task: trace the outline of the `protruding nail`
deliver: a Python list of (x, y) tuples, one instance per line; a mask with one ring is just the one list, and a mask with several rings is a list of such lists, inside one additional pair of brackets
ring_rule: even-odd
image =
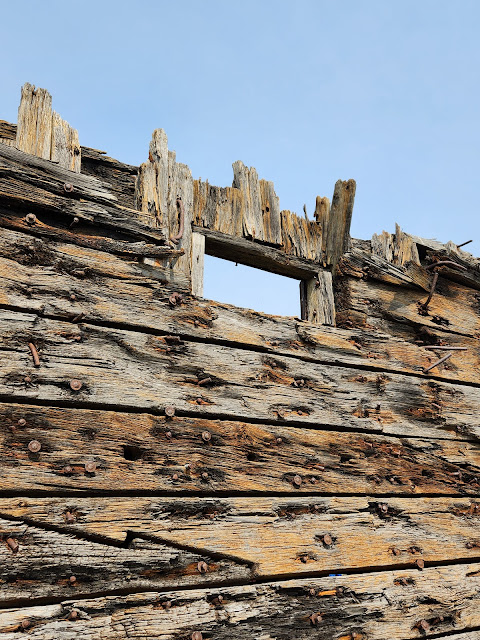
[(73, 184), (69, 183), (64, 183), (64, 185), (63, 187), (65, 192), (67, 193), (71, 193), (74, 191), (74, 187)]
[(38, 453), (41, 449), (42, 448), (41, 443), (37, 440), (33, 440), (28, 443), (28, 450), (32, 453)]
[(40, 361), (37, 350), (35, 346), (32, 342), (29, 342), (28, 345), (30, 350), (32, 354), (34, 364), (35, 368), (40, 366)]
[(8, 539), (7, 537), (6, 543), (9, 548), (13, 553), (17, 553), (19, 548), (19, 545), (17, 541), (13, 538), (9, 537)]

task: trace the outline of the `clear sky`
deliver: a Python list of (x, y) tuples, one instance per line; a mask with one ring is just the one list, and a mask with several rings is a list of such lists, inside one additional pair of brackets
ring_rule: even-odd
[[(2, 1), (1, 8), (0, 118), (15, 122), (21, 85), (26, 81), (51, 91), (55, 109), (79, 131), (81, 144), (98, 148), (127, 163), (138, 164), (146, 159), (152, 129), (164, 127), (178, 160), (190, 166), (193, 174), (221, 187), (232, 183), (232, 162), (238, 159), (257, 168), (260, 177), (274, 181), (281, 207), (301, 213), (304, 202), (311, 217), (316, 195), (332, 196), (335, 180), (353, 178), (358, 182), (351, 235), (365, 239), (384, 229), (392, 232), (396, 221), (409, 233), (457, 242), (474, 239), (468, 250), (480, 256), (479, 214), (477, 208), (479, 149), (480, 0), (343, 0), (249, 1), (80, 0)], [(207, 266), (205, 296), (278, 313), (298, 315), (297, 282), (272, 282), (261, 274), (244, 275), (244, 268), (227, 265), (219, 268), (212, 259)]]

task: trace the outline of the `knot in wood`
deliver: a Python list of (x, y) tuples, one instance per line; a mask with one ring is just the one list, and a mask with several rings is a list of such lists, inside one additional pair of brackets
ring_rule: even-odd
[(41, 443), (37, 440), (33, 440), (28, 443), (28, 448), (31, 453), (38, 453), (41, 449), (42, 448)]
[(68, 620), (74, 621), (78, 619), (79, 615), (79, 614), (78, 610), (74, 609), (72, 609), (69, 614), (68, 616)]
[(20, 625), (22, 629), (26, 629), (30, 628), (31, 624), (31, 621), (28, 619), (23, 619)]
[(77, 580), (76, 576), (70, 576), (69, 578), (69, 582), (73, 587), (77, 581)]

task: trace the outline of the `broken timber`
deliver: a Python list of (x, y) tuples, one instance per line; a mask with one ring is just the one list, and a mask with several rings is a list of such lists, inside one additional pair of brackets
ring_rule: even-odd
[[(0, 425), (0, 638), (18, 638), (18, 632), (40, 639), (158, 637), (168, 640), (246, 638), (363, 640), (408, 639), (427, 637), (475, 640), (479, 637), (480, 511), (479, 347), (480, 262), (457, 245), (418, 238), (397, 228), (366, 241), (349, 238), (356, 183), (338, 180), (332, 199), (317, 197), (313, 221), (281, 209), (273, 184), (239, 161), (233, 164), (233, 186), (217, 187), (193, 178), (187, 166), (178, 162), (162, 129), (154, 131), (146, 162), (135, 168), (79, 144), (77, 132), (54, 111), (48, 91), (23, 86), (17, 125), (0, 122)], [(203, 299), (203, 263), (205, 253), (300, 280), (301, 318), (282, 318)]]

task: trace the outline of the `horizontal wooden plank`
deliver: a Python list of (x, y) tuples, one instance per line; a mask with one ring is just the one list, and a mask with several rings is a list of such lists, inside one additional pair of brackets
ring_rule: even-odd
[(126, 548), (79, 538), (72, 535), (28, 525), (24, 522), (12, 521), (0, 518), (0, 560), (2, 568), (0, 580), (0, 606), (17, 600), (54, 597), (67, 598), (85, 596), (89, 594), (117, 590), (161, 589), (185, 586), (200, 586), (227, 581), (248, 580), (253, 572), (247, 564), (193, 552), (170, 545), (137, 538), (132, 539)]
[[(231, 347), (197, 342), (171, 341), (168, 337), (82, 324), (75, 324), (42, 318), (36, 315), (3, 310), (0, 314), (0, 346), (4, 356), (0, 363), (0, 395), (16, 400), (74, 404), (90, 408), (108, 406), (117, 410), (134, 408), (163, 413), (166, 405), (173, 405), (178, 411), (213, 417), (225, 417), (319, 425), (421, 437), (457, 437), (458, 433), (477, 439), (480, 432), (476, 416), (480, 395), (479, 388), (390, 373), (386, 374), (313, 363), (285, 356), (265, 354)], [(28, 343), (34, 343), (40, 358), (40, 367), (34, 366)], [(81, 388), (72, 388), (72, 380), (80, 380)]]
[[(36, 526), (47, 524), (62, 527), (78, 535), (97, 535), (123, 543), (128, 536), (146, 535), (163, 542), (190, 546), (204, 552), (232, 557), (253, 565), (257, 576), (293, 576), (316, 572), (335, 573), (376, 568), (418, 567), (418, 563), (441, 563), (480, 558), (480, 538), (479, 531), (480, 503), (471, 498), (401, 498), (347, 497), (232, 497), (118, 498), (111, 496), (107, 498), (0, 498), (0, 515), (24, 519)], [(74, 517), (66, 523), (66, 511), (74, 512)]]
[[(179, 274), (125, 261), (103, 252), (35, 238), (3, 228), (0, 243), (0, 304), (22, 309), (40, 311), (48, 315), (71, 318), (81, 313), (90, 322), (115, 323), (210, 341), (226, 341), (269, 352), (295, 356), (307, 360), (418, 374), (435, 361), (438, 354), (421, 346), (435, 344), (467, 347), (467, 351), (455, 354), (450, 362), (435, 369), (431, 374), (444, 379), (477, 382), (480, 356), (476, 338), (444, 332), (439, 325), (426, 336), (409, 325), (383, 321), (382, 328), (339, 328), (321, 327), (292, 318), (276, 317), (215, 302), (200, 300), (184, 295), (181, 304), (172, 305), (168, 300), (175, 288), (183, 290), (189, 285)], [(175, 278), (170, 289), (163, 288), (159, 279)], [(459, 362), (462, 366), (450, 366)]]
[[(144, 492), (148, 491), (230, 493), (252, 492), (356, 494), (439, 495), (478, 495), (480, 479), (480, 449), (478, 444), (444, 439), (423, 440), (305, 429), (175, 416), (171, 418), (146, 414), (42, 407), (0, 403), (0, 489), (1, 493), (42, 492)], [(35, 456), (27, 449), (32, 440), (40, 443), (41, 449)], [(92, 461), (96, 464), (95, 474), (85, 472), (85, 464)]]
[[(26, 211), (35, 213), (39, 216), (43, 213), (57, 216), (61, 222), (70, 223), (74, 217), (91, 225), (134, 236), (136, 240), (165, 241), (164, 234), (140, 223), (136, 217), (137, 212), (116, 204), (116, 196), (111, 193), (106, 184), (93, 177), (71, 172), (47, 160), (26, 154), (12, 147), (0, 144), (0, 202), (12, 208), (11, 216), (21, 217)], [(70, 192), (65, 192), (64, 184), (70, 184), (74, 189)]]
[(432, 634), (453, 633), (448, 636), (455, 640), (478, 638), (478, 631), (467, 631), (480, 627), (480, 564), (427, 569), (423, 572), (408, 570), (304, 580), (293, 580), (262, 584), (158, 593), (154, 592), (93, 598), (85, 600), (70, 598), (62, 603), (5, 610), (0, 613), (0, 632), (5, 640), (17, 640), (19, 630), (27, 630), (30, 638), (67, 640), (77, 636), (91, 640), (135, 638), (169, 640), (187, 639), (244, 640), (259, 639), (292, 640), (292, 630), (296, 640), (309, 640), (313, 637), (324, 640), (382, 640), (393, 638), (408, 640)]
[(322, 266), (303, 258), (289, 255), (282, 250), (247, 239), (218, 232), (199, 226), (194, 226), (192, 230), (205, 236), (205, 251), (209, 255), (240, 263), (267, 271), (298, 279), (309, 278), (317, 274)]
[[(444, 333), (452, 333), (477, 338), (480, 333), (480, 315), (478, 309), (478, 293), (474, 290), (457, 283), (445, 279), (440, 276), (433, 296), (426, 312), (422, 306), (429, 295), (419, 290), (403, 288), (356, 278), (346, 278), (339, 284), (336, 298), (337, 306), (337, 320), (343, 327), (347, 321), (353, 326), (377, 327), (381, 330), (385, 328), (384, 322), (390, 320), (400, 323), (407, 323), (436, 332), (440, 327)], [(353, 310), (354, 316), (348, 313)]]

